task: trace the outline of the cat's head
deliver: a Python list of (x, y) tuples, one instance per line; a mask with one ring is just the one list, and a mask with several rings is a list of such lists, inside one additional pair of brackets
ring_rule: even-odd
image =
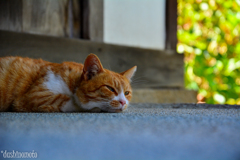
[(83, 71), (80, 84), (76, 91), (76, 95), (80, 101), (82, 108), (89, 110), (96, 109), (108, 112), (120, 112), (126, 109), (131, 99), (132, 95), (132, 89), (130, 85), (131, 79), (136, 71), (137, 67), (135, 66), (130, 69), (126, 71), (121, 73), (117, 73), (103, 68), (101, 63), (97, 56), (91, 53), (86, 59), (84, 65)]

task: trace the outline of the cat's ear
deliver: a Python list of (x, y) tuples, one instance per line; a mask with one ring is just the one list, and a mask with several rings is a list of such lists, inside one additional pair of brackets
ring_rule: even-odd
[(101, 63), (99, 59), (96, 55), (91, 53), (92, 54), (89, 54), (84, 63), (83, 74), (85, 80), (89, 80), (96, 75), (102, 72), (104, 72), (104, 70)]
[(135, 66), (131, 68), (124, 72), (120, 73), (121, 74), (125, 76), (130, 82), (131, 80), (131, 79), (134, 75), (137, 69), (137, 66)]

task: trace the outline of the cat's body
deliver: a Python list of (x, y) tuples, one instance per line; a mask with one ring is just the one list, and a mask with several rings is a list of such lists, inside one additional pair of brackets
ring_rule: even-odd
[(136, 66), (122, 73), (116, 73), (103, 68), (98, 58), (94, 55), (90, 54), (85, 61), (84, 65), (73, 62), (65, 62), (60, 64), (56, 63), (51, 63), (46, 61), (27, 58), (15, 57), (10, 57), (0, 58), (0, 111), (32, 112), (72, 112), (83, 111), (98, 112), (102, 111), (111, 112), (120, 112), (126, 109), (131, 97), (132, 89), (131, 91), (130, 80), (136, 70)]

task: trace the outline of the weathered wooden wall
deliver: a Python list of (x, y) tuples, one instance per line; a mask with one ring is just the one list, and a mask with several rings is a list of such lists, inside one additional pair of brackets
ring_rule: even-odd
[[(72, 0), (72, 8), (69, 8), (69, 0), (0, 0), (0, 29), (5, 30), (32, 33), (39, 34), (56, 36), (65, 37), (69, 37), (71, 31), (72, 29), (73, 37), (80, 37), (80, 5), (78, 0)], [(72, 20), (69, 20), (70, 16), (69, 13), (72, 12)]]
[[(61, 37), (73, 37), (77, 38), (86, 39), (93, 41), (103, 42), (104, 38), (104, 0), (0, 0), (0, 29), (5, 30), (38, 34), (58, 36)], [(166, 42), (165, 49), (170, 50), (176, 50), (177, 38), (176, 34), (177, 30), (177, 0), (166, 0)]]
[(1, 0), (0, 3), (0, 29), (14, 31), (21, 32), (22, 30), (22, 26), (23, 16), (22, 18), (23, 7), (22, 0), (12, 1), (14, 0)]

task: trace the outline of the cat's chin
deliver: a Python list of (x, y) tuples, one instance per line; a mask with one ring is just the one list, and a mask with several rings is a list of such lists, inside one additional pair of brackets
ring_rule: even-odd
[[(106, 112), (111, 113), (118, 113), (122, 112), (127, 108), (127, 104), (122, 107), (120, 105), (117, 107), (112, 107), (109, 103), (101, 102), (96, 102), (90, 101), (90, 102), (83, 104), (80, 105), (82, 109), (86, 111), (87, 112), (93, 112), (97, 113), (102, 112), (108, 113)], [(75, 98), (77, 98), (76, 96)]]
[(127, 106), (125, 106), (121, 108), (113, 108), (113, 107), (102, 109), (103, 112), (113, 113), (117, 113), (124, 112), (126, 110)]

